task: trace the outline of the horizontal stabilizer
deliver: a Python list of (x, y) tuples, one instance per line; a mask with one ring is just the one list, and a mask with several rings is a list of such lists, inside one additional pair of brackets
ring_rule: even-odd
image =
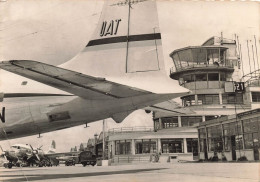
[(172, 100), (168, 100), (170, 101), (166, 101), (161, 103), (155, 104), (155, 105), (144, 108), (146, 110), (156, 111), (172, 113), (181, 114), (193, 114), (194, 112), (188, 108), (181, 107), (178, 103)]

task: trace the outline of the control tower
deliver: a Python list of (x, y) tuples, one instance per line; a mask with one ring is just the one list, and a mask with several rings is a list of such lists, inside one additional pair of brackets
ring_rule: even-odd
[[(235, 40), (231, 40), (218, 37), (212, 37), (200, 46), (191, 46), (175, 50), (170, 55), (175, 66), (171, 68), (170, 75), (171, 78), (178, 80), (180, 85), (191, 90), (192, 93), (181, 98), (183, 107), (188, 107), (198, 115), (202, 116), (202, 121), (208, 120), (225, 115), (236, 114), (234, 113), (242, 112), (251, 108), (250, 100), (245, 93), (244, 83), (240, 82), (241, 77), (240, 73), (241, 66), (239, 57), (236, 52), (237, 46)], [(162, 116), (158, 112), (156, 116)]]
[[(197, 133), (197, 129), (192, 127), (194, 124), (214, 119), (223, 116), (236, 114), (251, 109), (251, 97), (246, 92), (245, 86), (243, 82), (241, 82), (241, 66), (240, 59), (236, 51), (237, 47), (235, 40), (226, 39), (221, 37), (212, 37), (200, 46), (190, 46), (175, 50), (170, 55), (175, 66), (170, 71), (170, 77), (173, 79), (178, 80), (180, 85), (192, 91), (189, 95), (180, 98), (182, 107), (190, 109), (194, 113), (186, 115), (178, 113), (162, 112), (154, 112), (154, 125), (155, 131), (163, 130), (171, 128), (170, 130), (175, 133), (177, 138), (180, 138), (183, 142), (183, 146), (188, 145), (189, 137), (184, 133)], [(196, 158), (197, 142), (194, 137), (191, 144), (194, 159)]]

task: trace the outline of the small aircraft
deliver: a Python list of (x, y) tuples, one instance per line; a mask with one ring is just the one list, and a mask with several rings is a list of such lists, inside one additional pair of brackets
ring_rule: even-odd
[(51, 167), (51, 161), (52, 159), (51, 154), (52, 156), (55, 152), (56, 145), (54, 139), (48, 152), (44, 152), (41, 148), (42, 146), (39, 147), (35, 149), (29, 144), (16, 144), (11, 146), (10, 150), (8, 150), (4, 151), (0, 145), (1, 152), (1, 156), (3, 156), (7, 162), (3, 165), (7, 168), (11, 168), (14, 166), (21, 167), (34, 165), (35, 164), (40, 167), (47, 164)]
[[(70, 60), (62, 65), (56, 66), (51, 65), (40, 62), (28, 60), (12, 60), (0, 62), (0, 107), (0, 140), (4, 140), (14, 138), (38, 134), (67, 128), (104, 119), (111, 118), (118, 123), (122, 122), (128, 115), (138, 109), (152, 110), (165, 109), (164, 107), (160, 107), (160, 103), (182, 96), (189, 94), (189, 90), (180, 86), (177, 82), (169, 78), (166, 73), (163, 56), (161, 36), (158, 19), (156, 1), (142, 0), (108, 0), (104, 4), (101, 16), (98, 24), (91, 39), (83, 50)], [(181, 109), (166, 109), (171, 112), (186, 113)]]

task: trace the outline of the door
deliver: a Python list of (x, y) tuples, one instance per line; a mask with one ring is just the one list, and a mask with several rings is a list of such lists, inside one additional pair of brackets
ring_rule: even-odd
[(205, 160), (208, 160), (208, 155), (207, 148), (207, 144), (206, 139), (203, 139), (204, 152)]
[(192, 148), (193, 156), (198, 156), (198, 141), (196, 140), (192, 140)]
[(232, 160), (236, 160), (236, 138), (234, 134), (232, 137), (231, 135), (231, 148), (232, 156)]
[(255, 160), (259, 160), (259, 142), (258, 133), (253, 133), (253, 143), (254, 157)]

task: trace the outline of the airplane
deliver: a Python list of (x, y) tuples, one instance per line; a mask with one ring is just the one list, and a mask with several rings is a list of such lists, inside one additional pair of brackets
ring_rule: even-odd
[[(136, 110), (150, 108), (147, 110), (159, 109), (163, 110), (160, 104), (166, 101), (189, 94), (189, 90), (180, 86), (167, 75), (164, 64), (161, 35), (159, 27), (156, 2), (148, 0), (109, 0), (104, 2), (102, 12), (97, 26), (91, 39), (83, 50), (70, 60), (61, 65), (57, 66), (29, 60), (10, 60), (0, 62), (1, 73), (0, 82), (0, 140), (4, 140), (49, 132), (54, 131), (109, 118), (112, 118), (115, 122), (120, 123), (130, 114)], [(175, 108), (166, 111), (181, 113), (186, 113), (182, 108), (174, 109)]]
[(39, 167), (47, 166), (49, 167), (54, 166), (58, 166), (60, 162), (60, 161), (64, 161), (77, 158), (80, 152), (65, 152), (57, 153), (55, 152), (56, 148), (56, 144), (54, 140), (53, 140), (51, 144), (51, 146), (47, 152), (44, 152), (41, 148), (42, 146), (35, 149), (29, 144), (18, 144), (12, 145), (10, 150), (8, 150), (4, 151), (0, 145), (1, 154), (0, 156), (4, 157), (7, 162), (3, 164), (5, 168), (12, 168), (13, 166), (22, 167), (33, 166), (35, 165)]
[(11, 168), (14, 166), (20, 167), (29, 166), (36, 164), (40, 167), (44, 165), (43, 164), (48, 162), (49, 165), (51, 163), (50, 158), (55, 152), (56, 145), (54, 139), (48, 152), (44, 152), (41, 148), (42, 146), (35, 149), (29, 144), (15, 144), (11, 146), (10, 150), (8, 150), (4, 151), (0, 145), (1, 153), (2, 153), (1, 156), (3, 156), (7, 162), (3, 165), (7, 168)]

